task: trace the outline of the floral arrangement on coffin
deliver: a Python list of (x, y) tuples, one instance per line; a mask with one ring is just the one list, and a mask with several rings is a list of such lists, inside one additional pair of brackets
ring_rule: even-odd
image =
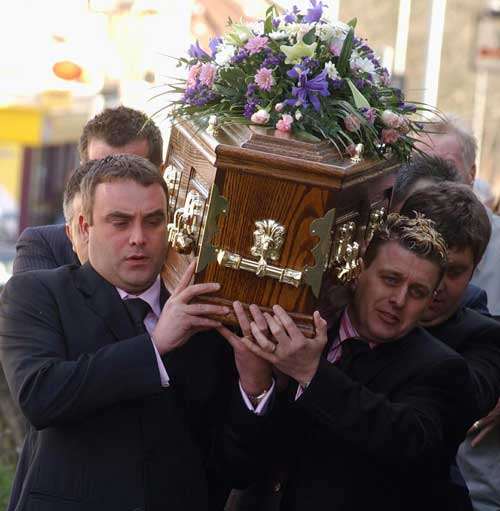
[(383, 156), (390, 147), (403, 161), (408, 158), (412, 149), (412, 133), (423, 130), (422, 125), (412, 119), (414, 112), (428, 110), (425, 106), (406, 102), (401, 91), (390, 86), (390, 76), (366, 41), (354, 35), (356, 20), (347, 23), (326, 21), (323, 16), (324, 5), (316, 0), (310, 0), (312, 6), (303, 13), (296, 7), (291, 11), (281, 15), (275, 5), (268, 9), (264, 20), (251, 25), (229, 22), (228, 32), (224, 36), (210, 40), (210, 54), (202, 49), (197, 42), (189, 48), (189, 58), (179, 58), (179, 65), (188, 67), (187, 78), (170, 84), (170, 91), (181, 96), (169, 104), (169, 116), (175, 123), (187, 119), (200, 122), (211, 131), (228, 124), (252, 124), (273, 128), (283, 133), (292, 133), (299, 139), (310, 141), (330, 140), (342, 154), (355, 155), (362, 143), (365, 154)]

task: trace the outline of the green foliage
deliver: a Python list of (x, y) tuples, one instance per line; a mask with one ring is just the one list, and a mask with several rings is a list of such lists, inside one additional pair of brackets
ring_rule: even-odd
[(14, 467), (7, 465), (0, 465), (0, 509), (7, 509), (8, 500), (10, 495), (15, 470)]

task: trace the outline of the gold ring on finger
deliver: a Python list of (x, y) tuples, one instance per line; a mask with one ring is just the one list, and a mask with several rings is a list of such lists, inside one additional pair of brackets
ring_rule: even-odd
[(472, 426), (472, 430), (476, 433), (479, 433), (481, 430), (481, 426), (479, 421), (475, 421)]

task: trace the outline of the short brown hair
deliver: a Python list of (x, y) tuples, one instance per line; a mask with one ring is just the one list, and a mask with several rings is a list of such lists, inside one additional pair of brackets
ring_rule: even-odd
[(158, 167), (160, 167), (163, 161), (163, 141), (161, 133), (159, 129), (150, 117), (140, 111), (123, 106), (115, 108), (108, 108), (90, 120), (83, 129), (79, 145), (80, 158), (82, 162), (88, 161), (88, 147), (89, 143), (92, 138), (100, 139), (114, 147), (120, 147), (136, 140), (146, 140), (148, 145), (148, 160)]
[(392, 212), (388, 217), (386, 221), (376, 230), (368, 246), (364, 257), (364, 261), (367, 267), (371, 264), (376, 257), (380, 247), (389, 242), (394, 241), (398, 243), (403, 247), (416, 255), (437, 265), (439, 269), (440, 280), (445, 273), (447, 262), (447, 250), (445, 242), (443, 238), (435, 228), (432, 220), (425, 218), (421, 215), (417, 215), (413, 218)]
[(164, 191), (168, 208), (168, 188), (162, 176), (158, 173), (158, 169), (149, 161), (141, 157), (134, 155), (110, 155), (103, 159), (89, 162), (90, 168), (84, 177), (81, 183), (82, 203), (82, 212), (91, 226), (93, 222), (93, 211), (95, 196), (95, 190), (99, 184), (116, 181), (131, 180), (146, 187), (156, 184), (160, 185)]
[(411, 217), (421, 213), (434, 221), (436, 228), (444, 238), (449, 248), (465, 249), (470, 246), (474, 260), (474, 266), (479, 263), (489, 242), (491, 234), (491, 224), (485, 208), (469, 186), (455, 183), (443, 182), (417, 191), (410, 196), (402, 206), (401, 213)]
[(75, 170), (73, 172), (70, 176), (66, 184), (63, 197), (63, 212), (66, 223), (70, 223), (74, 214), (72, 202), (76, 195), (80, 192), (81, 182), (85, 176), (92, 167), (94, 162), (90, 161), (83, 164)]

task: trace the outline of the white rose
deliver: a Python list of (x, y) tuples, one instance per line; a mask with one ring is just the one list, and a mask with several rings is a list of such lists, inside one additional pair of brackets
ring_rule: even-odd
[(261, 109), (254, 113), (251, 117), (251, 121), (256, 124), (263, 125), (268, 123), (270, 117), (269, 113), (265, 110)]
[(235, 54), (236, 48), (231, 45), (219, 45), (218, 50), (215, 56), (215, 61), (219, 66), (223, 66), (229, 63), (232, 58)]
[(332, 80), (337, 80), (341, 79), (341, 78), (336, 67), (334, 63), (330, 61), (330, 62), (325, 63), (324, 67), (327, 73), (328, 77)]
[(324, 42), (326, 42), (330, 41), (333, 37), (335, 32), (333, 26), (329, 24), (318, 24), (316, 27), (316, 34), (319, 39)]
[(268, 36), (273, 40), (279, 40), (284, 39), (288, 37), (288, 35), (285, 31), (281, 31), (277, 30), (279, 31), (274, 31), (269, 33)]

